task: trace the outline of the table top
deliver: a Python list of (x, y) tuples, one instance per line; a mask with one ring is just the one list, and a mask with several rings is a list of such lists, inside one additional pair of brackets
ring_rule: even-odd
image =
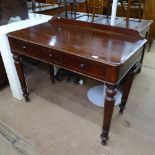
[(110, 65), (114, 66), (118, 66), (124, 63), (128, 59), (142, 46), (143, 46), (146, 41), (143, 37), (139, 35), (138, 31), (135, 30), (116, 27), (111, 26), (85, 22), (67, 19), (58, 18), (54, 18), (48, 22), (21, 30), (7, 34), (11, 37), (33, 43), (38, 45), (45, 46), (51, 49), (67, 53), (96, 61)]

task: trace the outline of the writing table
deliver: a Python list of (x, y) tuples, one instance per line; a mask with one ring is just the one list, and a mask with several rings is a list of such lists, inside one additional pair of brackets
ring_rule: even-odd
[(43, 61), (47, 63), (57, 65), (61, 67), (78, 73), (98, 80), (106, 83), (107, 86), (104, 111), (103, 128), (101, 136), (102, 144), (106, 144), (107, 140), (109, 139), (108, 135), (110, 127), (113, 110), (115, 101), (114, 97), (116, 93), (116, 88), (123, 78), (124, 79), (124, 83), (122, 101), (120, 107), (120, 113), (123, 113), (124, 108), (129, 94), (132, 83), (137, 62), (141, 58), (142, 52), (141, 47), (142, 49), (146, 41), (136, 30), (127, 29), (98, 24), (79, 21), (68, 19), (54, 18), (48, 22), (21, 30), (9, 33), (8, 37), (16, 68), (20, 81), (24, 96), (26, 101), (29, 101), (29, 94), (26, 83), (21, 60), (21, 55), (23, 55)]

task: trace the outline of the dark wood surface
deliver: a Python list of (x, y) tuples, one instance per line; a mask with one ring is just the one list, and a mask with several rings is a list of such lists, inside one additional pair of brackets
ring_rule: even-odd
[(23, 20), (28, 18), (28, 12), (26, 0), (0, 0), (0, 25), (3, 25), (8, 23), (8, 21), (11, 17), (15, 17), (17, 16), (21, 17), (22, 21)]
[[(148, 35), (150, 27), (153, 21), (151, 20), (146, 20), (142, 19), (140, 22), (139, 19), (136, 19), (130, 18), (128, 22), (128, 26), (126, 23), (126, 18), (122, 17), (116, 17), (115, 25), (116, 27), (120, 27), (124, 28), (137, 30), (141, 35), (147, 39), (148, 39)], [(109, 25), (110, 25), (111, 17), (106, 17), (108, 16), (96, 14), (95, 16), (94, 23)], [(76, 20), (84, 21), (88, 22), (92, 22), (92, 15), (88, 16), (88, 14), (79, 12), (77, 12), (76, 16)], [(142, 67), (144, 55), (145, 53), (145, 47), (144, 45), (143, 49), (141, 49), (143, 52), (141, 58), (138, 63), (137, 66), (137, 72), (140, 72)], [(74, 18), (74, 16), (71, 16), (70, 12), (69, 14), (68, 12), (68, 17), (70, 18)], [(63, 13), (61, 16), (64, 17)]]
[(1, 88), (7, 84), (8, 82), (6, 74), (4, 67), (4, 66), (1, 55), (0, 56), (0, 88)]
[[(57, 65), (67, 69), (78, 73), (107, 83), (108, 85), (106, 96), (104, 113), (103, 130), (101, 136), (102, 140), (102, 144), (106, 144), (110, 127), (110, 124), (114, 106), (115, 89), (119, 83), (125, 76), (131, 72), (134, 72), (137, 61), (141, 58), (142, 52), (141, 47), (142, 49), (146, 41), (142, 36), (140, 36), (137, 30), (128, 29), (92, 23), (78, 21), (74, 20), (57, 18), (53, 18), (52, 20), (46, 23), (14, 32), (8, 34), (11, 49), (13, 53), (16, 67), (26, 101), (30, 101), (28, 95), (29, 95), (24, 76), (21, 60), (21, 55), (23, 55), (37, 59), (48, 63)], [(130, 78), (130, 83), (124, 85), (130, 88), (131, 87), (133, 78)], [(128, 95), (124, 95), (123, 101), (127, 101)], [(130, 93), (129, 92), (130, 89), (125, 92)], [(124, 88), (124, 91), (128, 88)]]

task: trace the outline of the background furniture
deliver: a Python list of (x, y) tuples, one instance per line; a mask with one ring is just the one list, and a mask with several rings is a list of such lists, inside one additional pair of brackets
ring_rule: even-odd
[(31, 13), (35, 13), (47, 15), (53, 15), (51, 16), (57, 15), (63, 12), (63, 6), (62, 5), (58, 6), (57, 4), (52, 4), (44, 3), (40, 3), (40, 5), (37, 4), (39, 3), (35, 4), (35, 6), (36, 7), (32, 8), (32, 3), (28, 2), (28, 11)]
[(132, 17), (131, 14), (132, 11), (137, 10), (138, 14), (138, 16), (136, 17), (135, 15), (135, 18), (138, 18), (140, 20), (141, 20), (144, 7), (144, 0), (119, 0), (120, 4), (121, 4), (122, 8), (126, 13), (127, 21)]
[(0, 88), (1, 88), (7, 84), (8, 82), (6, 74), (4, 67), (4, 63), (3, 65), (1, 54), (0, 56)]
[(102, 14), (104, 14), (104, 10), (106, 7), (107, 13), (108, 16), (108, 9), (109, 5), (108, 7), (109, 3), (108, 0), (86, 0), (86, 11), (88, 14), (89, 17), (89, 13), (91, 9), (92, 15), (92, 23), (94, 20), (95, 14), (98, 12), (96, 11), (101, 9), (102, 10)]
[(8, 21), (11, 17), (15, 17), (17, 16), (21, 17), (22, 21), (23, 20), (28, 18), (28, 13), (26, 0), (1, 0), (0, 3), (0, 25), (3, 25), (8, 23)]
[[(143, 15), (144, 7), (144, 0), (118, 0), (117, 9), (117, 16), (122, 17), (126, 17), (126, 27), (128, 27), (128, 24), (129, 18), (135, 18), (141, 20)], [(112, 6), (113, 0), (107, 0), (108, 2), (108, 12), (111, 12), (111, 8)]]
[[(63, 5), (64, 7), (64, 15), (61, 15), (61, 17), (64, 16), (66, 18), (68, 18), (68, 10), (70, 10), (72, 11), (69, 13), (70, 15), (72, 19), (74, 14), (74, 16), (75, 20), (76, 18), (77, 13), (76, 15), (77, 8), (77, 4), (82, 3), (86, 2), (84, 1), (86, 0), (55, 0), (56, 2), (59, 6)], [(68, 9), (68, 5), (70, 5), (70, 8)], [(60, 16), (60, 11), (58, 15), (59, 16)]]

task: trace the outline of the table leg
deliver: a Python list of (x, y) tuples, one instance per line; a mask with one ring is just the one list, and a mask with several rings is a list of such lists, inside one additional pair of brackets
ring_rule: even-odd
[(109, 139), (108, 135), (110, 127), (112, 116), (115, 103), (115, 99), (114, 97), (116, 93), (116, 86), (111, 85), (107, 85), (106, 95), (105, 99), (104, 112), (104, 116), (103, 127), (101, 136), (102, 142), (100, 142), (104, 145), (106, 145), (108, 139)]
[(152, 48), (153, 41), (154, 40), (150, 41), (149, 42), (148, 52), (150, 52), (151, 46)]
[(24, 74), (23, 70), (23, 66), (21, 60), (20, 55), (16, 53), (14, 53), (13, 56), (14, 62), (17, 72), (20, 82), (23, 93), (23, 97), (24, 97), (26, 102), (29, 102), (30, 101), (29, 97), (29, 93), (27, 87)]
[(125, 110), (125, 106), (127, 102), (127, 100), (129, 95), (133, 80), (135, 73), (136, 66), (134, 66), (125, 77), (124, 81), (125, 80), (123, 87), (123, 90), (122, 99), (121, 103), (119, 107), (120, 107), (120, 109), (119, 113), (122, 114), (123, 114), (124, 108)]
[(50, 64), (48, 64), (50, 76), (50, 78), (53, 84), (54, 83), (55, 83), (54, 68), (54, 66)]

